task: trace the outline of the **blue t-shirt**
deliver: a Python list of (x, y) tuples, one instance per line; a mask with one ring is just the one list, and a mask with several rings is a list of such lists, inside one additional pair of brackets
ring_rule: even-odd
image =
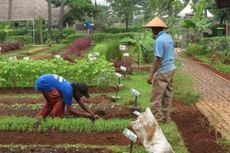
[(85, 25), (87, 29), (91, 29), (92, 31), (93, 27), (93, 24), (89, 22), (86, 21), (84, 24)]
[(43, 92), (49, 92), (54, 88), (55, 88), (61, 93), (63, 100), (67, 106), (71, 106), (72, 105), (73, 89), (70, 83), (62, 77), (54, 74), (45, 74), (41, 76), (36, 80), (35, 87), (35, 89), (40, 91)]
[(161, 63), (159, 69), (157, 71), (158, 74), (165, 73), (172, 71), (175, 69), (176, 69), (176, 67), (174, 63), (174, 44), (172, 39), (170, 35), (163, 31), (161, 31), (158, 35), (156, 40), (155, 43), (155, 57), (160, 57), (161, 59)]

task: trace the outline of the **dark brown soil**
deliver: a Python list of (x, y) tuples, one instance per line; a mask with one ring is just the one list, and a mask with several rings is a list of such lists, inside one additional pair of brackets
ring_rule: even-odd
[(185, 144), (188, 149), (190, 153), (226, 153), (221, 146), (216, 143), (216, 137), (217, 137), (214, 131), (210, 128), (208, 120), (203, 116), (195, 106), (187, 106), (179, 102), (174, 100), (173, 104), (176, 109), (171, 115), (172, 119), (176, 122), (178, 128), (182, 135), (185, 142)]
[(22, 148), (24, 149), (20, 148), (0, 148), (0, 153), (112, 153), (114, 152), (105, 149), (93, 148), (95, 149), (78, 148), (63, 148), (47, 147), (40, 147), (36, 148)]
[(69, 144), (83, 144), (104, 145), (127, 145), (131, 142), (128, 139), (119, 132), (115, 132), (91, 133), (90, 134), (84, 133), (65, 133), (57, 132), (45, 133), (41, 133), (37, 132), (29, 133), (10, 132), (4, 131), (5, 132), (0, 132), (0, 144), (26, 144), (30, 145), (33, 144), (48, 145)]
[[(0, 100), (0, 104), (8, 104), (6, 105), (13, 104), (36, 104), (43, 103), (45, 102), (45, 98), (41, 95), (41, 97), (37, 98), (1, 98)], [(104, 104), (108, 104), (112, 103), (112, 98), (111, 98), (106, 95), (103, 94), (98, 96), (92, 97), (90, 98), (85, 100), (85, 103), (90, 104), (99, 104), (103, 103)]]
[[(97, 114), (102, 118), (106, 119), (115, 118), (132, 118), (136, 116), (132, 114), (133, 110), (130, 108), (125, 106), (109, 105), (94, 105), (89, 109)], [(39, 110), (40, 109), (33, 109), (30, 107), (22, 106), (24, 107), (16, 108), (18, 109), (10, 108), (4, 108), (0, 107), (0, 115), (3, 116), (27, 116), (34, 117)], [(65, 114), (66, 118), (68, 115), (69, 117), (71, 116), (67, 111)]]
[[(23, 87), (8, 88), (4, 88), (0, 87), (0, 93), (3, 94), (19, 94), (28, 93), (26, 94), (31, 93), (37, 93), (37, 94), (41, 92), (35, 90), (34, 87), (29, 87), (21, 88)], [(115, 87), (111, 86), (107, 89), (99, 89), (96, 87), (89, 87), (89, 93), (103, 93), (116, 92), (116, 91)]]
[(202, 61), (194, 57), (193, 56), (192, 60), (198, 62), (198, 64), (199, 64), (213, 72), (217, 74), (230, 81), (230, 74), (219, 71), (215, 69), (215, 68), (208, 64), (203, 63)]

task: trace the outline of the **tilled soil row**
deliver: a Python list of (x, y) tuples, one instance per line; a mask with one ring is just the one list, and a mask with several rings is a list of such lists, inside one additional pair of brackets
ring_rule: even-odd
[[(0, 87), (0, 93), (3, 94), (20, 94), (27, 93), (40, 94), (40, 92), (35, 90), (35, 88), (33, 87), (20, 87), (8, 88), (4, 88)], [(117, 89), (115, 87), (111, 86), (107, 89), (99, 89), (96, 87), (89, 87), (89, 93), (101, 93), (116, 92)]]
[(90, 133), (68, 133), (53, 131), (49, 133), (44, 133), (34, 132), (30, 133), (22, 132), (24, 133), (18, 132), (11, 132), (3, 131), (5, 132), (0, 132), (0, 144), (16, 144), (33, 145), (31, 144), (40, 145), (48, 145), (69, 144), (82, 144), (103, 145), (127, 145), (131, 142), (126, 137), (121, 134), (123, 133), (115, 132), (108, 132), (96, 133), (98, 132)]
[[(91, 111), (98, 115), (102, 118), (106, 119), (117, 118), (133, 118), (137, 117), (133, 114), (134, 109), (130, 107), (126, 106), (106, 104), (102, 104), (100, 105), (90, 105), (89, 107)], [(10, 107), (6, 106), (8, 107), (1, 106), (0, 109), (0, 116), (25, 116), (34, 117), (39, 110), (39, 108), (33, 108), (29, 106), (23, 106), (16, 108)], [(70, 114), (66, 111), (65, 116), (67, 117), (72, 115)], [(51, 113), (52, 115), (52, 112)]]
[(197, 106), (203, 114), (207, 117), (209, 121), (216, 129), (218, 131), (222, 134), (222, 136), (230, 140), (230, 107), (230, 82), (227, 80), (210, 71), (196, 63), (191, 61), (187, 59), (183, 60), (183, 67), (185, 71), (186, 72), (192, 75), (192, 76), (197, 82), (196, 86), (195, 87), (203, 93), (203, 96), (197, 104), (196, 103)]
[(185, 144), (188, 149), (189, 153), (228, 153), (223, 148), (223, 147), (217, 144), (217, 138), (221, 137), (213, 130), (209, 124), (208, 120), (201, 114), (196, 106), (187, 106), (177, 101), (173, 101), (173, 106), (175, 107), (175, 111), (171, 114), (172, 119), (176, 122), (178, 128), (184, 140)]
[(85, 148), (61, 148), (47, 147), (43, 147), (35, 148), (31, 147), (27, 148), (14, 148), (2, 147), (4, 148), (0, 148), (0, 153), (114, 153), (111, 151), (106, 149), (96, 148), (92, 149), (88, 148), (89, 149)]

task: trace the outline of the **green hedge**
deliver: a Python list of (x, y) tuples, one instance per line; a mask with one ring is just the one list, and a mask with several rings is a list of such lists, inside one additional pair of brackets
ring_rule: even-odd
[(191, 56), (204, 54), (205, 52), (204, 46), (202, 45), (197, 44), (193, 43), (189, 43), (186, 49), (186, 52), (187, 56)]
[(113, 34), (125, 32), (133, 32), (137, 32), (144, 31), (144, 28), (140, 26), (136, 27), (132, 26), (134, 27), (130, 27), (129, 26), (128, 31), (125, 30), (127, 29), (123, 28), (118, 28), (114, 27), (105, 29), (104, 32), (109, 33), (113, 33)]
[(199, 44), (203, 45), (206, 50), (208, 51), (212, 51), (214, 50), (215, 52), (222, 51), (228, 48), (230, 48), (230, 37), (208, 37), (201, 39), (199, 43)]
[(75, 33), (73, 34), (71, 34), (67, 36), (66, 37), (63, 41), (63, 43), (71, 43), (75, 40), (79, 38), (87, 36), (85, 35), (87, 34)]
[[(30, 60), (16, 60), (0, 61), (0, 87), (33, 87), (36, 79), (41, 75), (49, 73), (52, 74), (57, 74), (65, 78), (70, 81), (83, 82), (87, 83), (90, 85), (95, 85), (99, 87), (108, 87), (111, 82), (112, 84), (113, 78), (114, 68), (111, 63), (107, 62), (106, 60), (100, 59), (91, 62), (86, 60), (77, 60), (75, 64), (71, 63), (60, 58), (56, 58), (51, 60), (42, 60), (38, 61)], [(97, 80), (105, 80), (102, 82)], [(102, 79), (105, 78), (107, 79)]]
[(109, 33), (97, 33), (93, 34), (92, 38), (95, 42), (99, 42), (103, 41), (107, 39), (115, 39), (119, 40), (124, 38), (127, 37), (133, 38), (134, 37), (134, 33), (132, 32), (128, 32), (126, 33), (119, 33), (115, 34)]

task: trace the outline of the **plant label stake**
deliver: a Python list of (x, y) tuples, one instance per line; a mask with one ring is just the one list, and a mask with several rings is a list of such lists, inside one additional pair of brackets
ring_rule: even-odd
[(134, 111), (133, 114), (137, 116), (140, 116), (142, 114), (140, 112), (136, 111)]
[(129, 57), (129, 53), (123, 53), (123, 57), (125, 57), (126, 62), (128, 57)]
[(140, 96), (140, 93), (136, 90), (132, 88), (131, 91), (132, 93), (135, 97), (135, 101), (134, 106), (137, 107), (137, 97)]
[(115, 83), (113, 84), (115, 84), (116, 92), (116, 96), (112, 96), (113, 101), (114, 100), (119, 99), (121, 98), (118, 96), (119, 87), (119, 84)]
[(131, 131), (129, 129), (125, 128), (122, 134), (126, 136), (130, 141), (130, 153), (132, 153), (134, 142), (136, 142), (137, 138), (137, 135), (136, 135)]
[(123, 66), (120, 66), (120, 70), (123, 72), (124, 76), (125, 78), (126, 76), (126, 74), (127, 68)]
[(116, 72), (115, 75), (118, 79), (118, 85), (121, 86), (122, 86), (121, 81), (122, 74), (121, 76), (121, 74)]

